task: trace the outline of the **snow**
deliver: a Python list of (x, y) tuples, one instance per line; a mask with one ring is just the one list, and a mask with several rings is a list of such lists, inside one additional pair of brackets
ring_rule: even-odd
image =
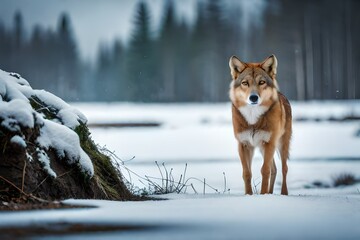
[(210, 104), (145, 104), (123, 103), (72, 103), (73, 106), (79, 109), (87, 116), (89, 124), (98, 123), (127, 122), (157, 122), (161, 123), (163, 127), (176, 128), (179, 126), (184, 126), (197, 125), (205, 123), (211, 123), (226, 124), (231, 123), (231, 105), (226, 103)]
[(26, 148), (27, 144), (26, 146), (26, 143), (23, 138), (17, 135), (13, 136), (10, 140), (11, 143), (15, 144), (24, 148)]
[(79, 127), (79, 121), (83, 123), (87, 123), (87, 119), (84, 114), (83, 114), (75, 108), (72, 107), (60, 98), (44, 90), (35, 90), (31, 89), (29, 92), (28, 88), (24, 88), (23, 93), (29, 98), (33, 96), (34, 96), (38, 97), (41, 101), (46, 103), (47, 105), (48, 106), (60, 110), (57, 114), (57, 116), (61, 121), (64, 125), (72, 129), (75, 129), (78, 125)]
[(57, 116), (61, 119), (61, 121), (64, 125), (70, 127), (68, 128), (74, 129), (79, 125), (79, 121), (83, 122), (81, 123), (86, 123), (87, 121), (86, 117), (79, 111), (77, 109), (69, 107), (62, 109), (58, 112)]
[[(8, 73), (4, 71), (0, 70), (0, 94), (2, 98), (8, 101), (14, 100), (19, 101), (19, 99), (27, 103), (31, 97), (35, 96), (43, 102), (47, 104), (48, 107), (57, 109), (59, 112), (57, 116), (60, 120), (64, 120), (64, 125), (68, 127), (73, 129), (80, 124), (79, 121), (83, 123), (87, 122), (85, 115), (65, 102), (60, 98), (44, 90), (32, 89), (28, 82), (19, 75), (14, 73)], [(19, 109), (23, 108), (19, 105)]]
[(79, 136), (72, 130), (61, 125), (53, 122), (49, 120), (44, 119), (44, 126), (40, 130), (40, 135), (37, 139), (37, 142), (43, 147), (48, 150), (51, 146), (55, 149), (57, 154), (60, 158), (65, 158), (69, 160), (68, 164), (74, 164), (79, 163), (82, 170), (87, 173), (91, 176), (94, 174), (94, 169), (91, 160), (82, 149), (80, 146)]
[(50, 160), (48, 156), (45, 151), (38, 148), (37, 149), (37, 155), (39, 160), (43, 165), (44, 170), (51, 176), (54, 178), (58, 177), (57, 176), (57, 175), (52, 169), (50, 165)]
[[(124, 103), (74, 103), (73, 106), (81, 110), (86, 115), (89, 120), (89, 124), (97, 123), (130, 122), (142, 121), (143, 122), (157, 122), (162, 123), (164, 127), (171, 127), (175, 128), (179, 126), (199, 125), (204, 123), (215, 124), (231, 124), (231, 104), (227, 103), (205, 104), (207, 103), (197, 104), (180, 104), (176, 103), (168, 104), (146, 104)], [(340, 100), (331, 101), (291, 102), (293, 118), (296, 119), (306, 118), (312, 120), (327, 120), (331, 118), (338, 119), (342, 119), (348, 116), (360, 116), (360, 100), (344, 101)]]
[(2, 122), (2, 126), (5, 127), (11, 131), (20, 131), (20, 127), (24, 127), (33, 128), (34, 126), (34, 119), (31, 106), (26, 101), (19, 99), (15, 99), (8, 102), (0, 102), (0, 107), (1, 111), (0, 118), (6, 120)]
[(345, 117), (351, 116), (355, 116), (360, 117), (360, 100), (334, 100), (332, 101), (320, 101), (300, 102), (296, 102), (292, 103), (293, 113), (293, 118), (296, 119), (304, 118), (305, 119), (315, 119), (324, 120), (333, 118), (334, 119), (341, 119)]
[[(56, 173), (52, 170), (49, 158), (44, 150), (54, 149), (58, 156), (68, 159), (68, 164), (77, 164), (83, 172), (93, 176), (94, 170), (91, 160), (83, 150), (80, 145), (79, 137), (73, 130), (82, 123), (88, 122), (85, 115), (75, 108), (71, 106), (58, 97), (44, 90), (32, 89), (28, 82), (18, 74), (14, 73), (10, 73), (0, 70), (0, 94), (1, 98), (0, 107), (0, 114), (1, 126), (14, 133), (18, 134), (27, 128), (31, 129), (37, 126), (40, 128), (40, 134), (37, 138), (38, 149), (37, 154), (44, 167), (44, 169), (51, 176), (56, 177)], [(29, 99), (32, 99), (40, 104), (45, 103), (46, 107), (50, 109), (56, 114), (55, 118), (51, 120), (45, 119), (42, 113), (36, 112), (31, 105)], [(16, 135), (10, 141), (26, 148), (26, 144), (22, 138)]]
[[(114, 151), (122, 160), (126, 161), (136, 156), (133, 160), (126, 162), (126, 166), (141, 176), (161, 177), (159, 171), (154, 162), (165, 163), (169, 171), (172, 167), (174, 175), (177, 180), (183, 172), (185, 164), (188, 164), (187, 175), (201, 180), (205, 178), (207, 183), (222, 191), (224, 187), (223, 171), (226, 175), (228, 187), (231, 193), (243, 193), (242, 170), (237, 151), (237, 142), (234, 135), (231, 122), (231, 105), (227, 104), (102, 104), (74, 104), (88, 116), (89, 123), (114, 122), (145, 122), (150, 120), (163, 123), (159, 128), (91, 128), (92, 138), (98, 143), (104, 145), (109, 149)], [(303, 121), (299, 122), (295, 121), (293, 125), (293, 135), (291, 145), (288, 180), (289, 180), (289, 191), (299, 191), (314, 181), (331, 182), (332, 177), (344, 172), (348, 172), (356, 174), (360, 172), (360, 138), (354, 135), (360, 127), (359, 121), (338, 122), (322, 121)], [(261, 153), (257, 150), (254, 154), (253, 168), (253, 185), (261, 183), (261, 176), (260, 172), (262, 161)], [(354, 109), (359, 109), (360, 102), (340, 102), (342, 109), (337, 116), (343, 117)], [(281, 167), (281, 162), (276, 154), (275, 158), (278, 169), (278, 177), (274, 192), (280, 193)], [(301, 116), (301, 112), (307, 112), (309, 108), (303, 103), (294, 102), (294, 111)], [(335, 113), (329, 104), (324, 105), (329, 111), (328, 115), (322, 114), (324, 120)], [(202, 192), (202, 183), (198, 181), (192, 181), (198, 191)], [(132, 175), (132, 181), (135, 185), (142, 186), (137, 176)], [(320, 106), (322, 102), (313, 102), (309, 104)], [(310, 117), (318, 118), (315, 111)], [(205, 192), (213, 192), (210, 188)], [(123, 171), (126, 177), (128, 172)], [(192, 192), (190, 188), (188, 192)]]
[[(354, 197), (349, 200), (342, 198), (332, 198), (309, 196), (292, 196), (288, 197), (267, 195), (269, 196), (218, 196), (177, 199), (163, 202), (129, 203), (97, 202), (102, 208), (91, 210), (83, 215), (92, 216), (100, 220), (110, 219), (114, 222), (129, 222), (134, 224), (138, 223), (163, 226), (162, 231), (149, 231), (138, 234), (125, 233), (124, 239), (168, 239), (171, 235), (171, 239), (305, 239), (335, 239), (354, 238), (359, 237), (360, 231), (357, 225), (360, 219), (359, 210), (360, 212), (359, 197)], [(121, 212), (117, 216), (112, 212)], [(83, 218), (80, 212), (78, 218)], [(92, 203), (86, 201), (82, 203)]]
[[(143, 104), (121, 103), (78, 103), (73, 105), (81, 110), (88, 117), (90, 126), (94, 123), (116, 123), (157, 122), (162, 124), (159, 128), (91, 128), (93, 140), (113, 151), (125, 161), (135, 156), (134, 160), (128, 163), (133, 165), (140, 164), (154, 165), (154, 161), (179, 164), (205, 162), (227, 162), (231, 161), (239, 163), (237, 151), (237, 142), (234, 135), (231, 123), (231, 107), (230, 103), (206, 104)], [(355, 101), (336, 101), (312, 102), (308, 104), (303, 102), (292, 102), (294, 118), (301, 118), (320, 119), (324, 121), (294, 121), (293, 134), (291, 145), (291, 159), (308, 161), (332, 159), (360, 159), (360, 138), (355, 136), (356, 132), (360, 129), (359, 121), (341, 122), (333, 122), (325, 121), (326, 119), (335, 118), (341, 119), (351, 115), (360, 116), (360, 100)], [(255, 151), (255, 159), (260, 159), (260, 151)]]
[[(308, 195), (292, 196), (267, 195), (263, 196), (220, 195), (196, 196), (192, 195), (170, 196), (171, 200), (165, 201), (130, 202), (101, 201), (97, 200), (66, 200), (67, 203), (99, 206), (99, 208), (85, 209), (7, 213), (2, 213), (0, 217), (2, 226), (11, 225), (21, 226), (30, 222), (38, 224), (64, 222), (68, 223), (113, 224), (136, 226), (155, 226), (147, 230), (114, 232), (91, 233), (75, 235), (56, 236), (56, 239), (161, 239), (306, 239), (357, 239), (360, 234), (358, 226), (360, 219), (360, 197), (356, 195), (346, 196), (312, 196)], [(51, 236), (44, 235), (42, 239), (52, 239)]]
[[(106, 145), (109, 149), (114, 150), (124, 160), (136, 157), (135, 161), (141, 161), (154, 162), (155, 160), (168, 162), (179, 161), (190, 162), (194, 160), (231, 160), (237, 158), (236, 142), (231, 123), (219, 123), (214, 121), (202, 125), (197, 123), (175, 127), (145, 128), (138, 128), (134, 129), (126, 128), (95, 128), (91, 129), (92, 135), (96, 142)], [(309, 160), (313, 159), (342, 158), (360, 157), (360, 138), (355, 136), (355, 132), (360, 128), (359, 122), (348, 122), (344, 123), (332, 122), (324, 122), (320, 124), (315, 122), (294, 122), (292, 142), (291, 143), (291, 159), (305, 159)], [(254, 156), (260, 156), (260, 152), (256, 151)], [(324, 137), (319, 140), (319, 136)]]
[[(320, 119), (324, 121), (295, 121), (293, 125), (293, 134), (288, 176), (289, 197), (279, 195), (281, 187), (281, 163), (277, 155), (275, 159), (278, 167), (278, 174), (275, 184), (274, 195), (261, 195), (245, 196), (241, 165), (237, 153), (237, 144), (231, 125), (231, 104), (129, 104), (82, 103), (72, 105), (84, 112), (90, 123), (159, 122), (162, 126), (155, 128), (91, 128), (92, 136), (94, 141), (114, 151), (122, 160), (134, 159), (125, 163), (126, 167), (141, 176), (161, 177), (158, 168), (153, 161), (165, 162), (167, 170), (173, 169), (174, 178), (178, 179), (184, 171), (185, 164), (188, 164), (186, 176), (199, 194), (188, 188), (185, 194), (162, 195), (158, 197), (170, 199), (163, 201), (128, 202), (92, 200), (65, 200), (70, 204), (83, 204), (99, 207), (87, 209), (47, 210), (26, 212), (0, 213), (0, 226), (43, 225), (50, 223), (73, 223), (147, 226), (151, 228), (134, 231), (122, 231), (91, 233), (83, 233), (60, 236), (34, 236), (45, 239), (120, 239), (227, 239), (358, 239), (360, 235), (360, 184), (343, 187), (332, 187), (333, 178), (343, 173), (352, 173), (355, 177), (360, 178), (360, 138), (354, 134), (360, 129), (360, 121), (334, 122), (325, 120), (331, 118), (341, 119), (350, 115), (359, 115), (360, 101), (340, 102), (330, 102), (292, 103), (294, 116), (300, 118)], [(258, 193), (261, 185), (261, 172), (262, 158), (257, 150), (252, 164), (254, 193)], [(331, 186), (328, 188), (317, 188), (312, 185), (316, 180)], [(132, 174), (131, 178), (132, 184), (143, 187), (138, 177)], [(203, 195), (203, 179), (211, 186), (218, 189), (219, 194), (207, 186)], [(128, 172), (122, 168), (125, 177), (129, 179)]]

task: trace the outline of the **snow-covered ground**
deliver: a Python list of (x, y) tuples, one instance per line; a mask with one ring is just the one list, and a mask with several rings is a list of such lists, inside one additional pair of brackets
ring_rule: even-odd
[[(233, 135), (231, 120), (231, 108), (229, 104), (223, 104), (98, 104), (94, 105), (84, 104), (75, 105), (89, 118), (89, 123), (108, 122), (114, 123), (121, 122), (162, 122), (161, 128), (92, 128), (92, 135), (96, 142), (103, 144), (109, 149), (114, 150), (117, 155), (125, 161), (135, 156), (133, 160), (126, 163), (128, 167), (143, 176), (147, 175), (161, 177), (158, 169), (154, 162), (165, 163), (168, 168), (173, 168), (178, 177), (182, 174), (186, 163), (188, 176), (204, 179), (209, 183), (214, 183), (216, 188), (223, 185), (223, 171), (226, 175), (228, 186), (234, 191), (242, 188), (241, 167), (237, 152), (237, 143)], [(317, 121), (300, 121), (293, 124), (293, 135), (291, 147), (291, 155), (289, 181), (302, 182), (319, 180), (330, 181), (332, 176), (344, 172), (360, 173), (360, 137), (356, 137), (356, 133), (360, 128), (360, 121), (341, 122)], [(352, 115), (360, 115), (360, 101), (340, 102), (327, 102), (293, 103), (293, 116), (299, 118), (318, 119), (341, 118)], [(260, 169), (262, 162), (260, 153), (256, 151), (254, 159), (253, 168), (254, 181), (260, 181)], [(306, 168), (306, 173), (297, 170)], [(137, 184), (136, 177), (131, 179)], [(332, 168), (326, 166), (332, 165), (337, 165)], [(279, 167), (279, 162), (276, 158)]]
[[(100, 208), (8, 213), (0, 213), (0, 226), (23, 224), (38, 224), (62, 222), (138, 225), (157, 227), (149, 230), (116, 232), (66, 236), (64, 238), (115, 239), (122, 237), (126, 239), (293, 239), (360, 239), (360, 184), (337, 188), (306, 188), (315, 181), (320, 181), (331, 185), (333, 176), (343, 173), (351, 173), (360, 179), (360, 137), (355, 136), (360, 127), (360, 121), (342, 122), (314, 121), (294, 122), (291, 156), (289, 163), (288, 185), (290, 196), (279, 196), (281, 174), (278, 175), (274, 195), (265, 195), (244, 196), (240, 162), (237, 157), (236, 144), (232, 130), (230, 104), (96, 104), (74, 104), (87, 117), (90, 123), (107, 123), (156, 122), (161, 123), (161, 127), (145, 128), (92, 128), (92, 137), (98, 143), (114, 151), (122, 160), (134, 159), (125, 163), (127, 167), (141, 176), (161, 177), (155, 162), (164, 163), (169, 171), (172, 167), (175, 178), (179, 178), (188, 163), (186, 176), (202, 180), (190, 179), (198, 193), (189, 188), (186, 194), (175, 194), (160, 196), (171, 199), (166, 201), (124, 202), (117, 202), (86, 200), (68, 200), (67, 203), (95, 205)], [(326, 119), (360, 115), (360, 100), (350, 102), (327, 102), (293, 103), (294, 118)], [(253, 164), (254, 190), (259, 189), (261, 178), (260, 169), (262, 164), (260, 155), (257, 151)], [(222, 193), (217, 193), (209, 187), (205, 188), (205, 196), (202, 181), (204, 181)], [(141, 186), (137, 176), (132, 175), (131, 179), (134, 184)], [(282, 167), (277, 158), (278, 170)], [(226, 177), (226, 187), (224, 179), (224, 172)]]

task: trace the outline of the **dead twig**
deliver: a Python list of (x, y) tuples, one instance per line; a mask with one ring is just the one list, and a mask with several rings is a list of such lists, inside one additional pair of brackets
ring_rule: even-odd
[(206, 179), (204, 178), (203, 192), (203, 195), (205, 195), (206, 183)]
[(64, 176), (72, 172), (75, 168), (73, 168), (68, 171), (57, 176), (57, 178), (59, 178)]
[(198, 193), (194, 187), (192, 183), (190, 185), (195, 193), (195, 194), (199, 194)]
[(227, 189), (227, 181), (225, 172), (223, 172), (224, 182), (224, 188), (223, 193), (228, 192), (230, 193), (230, 189)]
[(50, 176), (48, 175), (39, 183), (41, 184), (38, 184), (36, 188), (32, 191), (30, 192), (32, 193), (36, 191), (48, 178)]
[(259, 181), (256, 185), (255, 180), (259, 179), (257, 178), (255, 179), (253, 179), (253, 183), (254, 187), (253, 190), (254, 188), (254, 193), (257, 194), (258, 194), (258, 190), (257, 187), (260, 183)]
[(27, 161), (27, 160), (25, 157), (23, 170), (22, 179), (22, 184), (21, 189), (23, 192), (24, 188), (25, 176)]
[(14, 183), (2, 176), (0, 176), (0, 180), (1, 179), (7, 183), (12, 186), (16, 189), (21, 193), (27, 197), (31, 198), (40, 202), (50, 202), (44, 199), (42, 199), (32, 195), (33, 194), (29, 194), (25, 192), (15, 185)]

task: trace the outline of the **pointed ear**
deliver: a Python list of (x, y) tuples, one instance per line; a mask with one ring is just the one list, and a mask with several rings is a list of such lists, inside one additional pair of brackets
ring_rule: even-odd
[(277, 71), (277, 60), (275, 56), (276, 55), (272, 55), (269, 57), (261, 63), (261, 67), (274, 79), (275, 79)]
[(231, 73), (233, 80), (237, 79), (238, 75), (246, 68), (246, 64), (240, 61), (236, 56), (232, 56), (229, 61), (229, 68), (230, 66)]

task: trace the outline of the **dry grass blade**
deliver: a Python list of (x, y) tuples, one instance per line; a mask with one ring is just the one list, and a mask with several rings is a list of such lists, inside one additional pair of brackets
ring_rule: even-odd
[[(104, 147), (102, 147), (102, 152), (106, 153), (112, 160), (114, 165), (120, 173), (122, 168), (128, 173), (129, 179), (123, 179), (126, 183), (129, 188), (134, 194), (149, 195), (165, 194), (174, 193), (186, 193), (187, 188), (190, 187), (194, 190), (194, 193), (198, 193), (193, 183), (198, 182), (202, 184), (203, 188), (203, 193), (206, 194), (206, 188), (210, 189), (216, 193), (221, 193), (217, 189), (206, 183), (206, 179), (203, 180), (193, 177), (186, 178), (188, 165), (186, 162), (183, 172), (176, 181), (174, 174), (174, 170), (172, 167), (169, 171), (165, 163), (159, 164), (156, 160), (155, 163), (161, 177), (141, 176), (130, 169), (124, 163), (134, 159), (134, 158), (124, 161), (117, 156), (114, 152), (110, 151)], [(143, 184), (144, 188), (136, 187), (132, 182), (133, 176), (136, 176), (141, 184)], [(223, 193), (231, 190), (227, 188), (226, 178), (225, 173), (223, 173), (224, 179), (224, 185), (225, 187)]]
[(345, 186), (352, 185), (360, 181), (358, 179), (357, 180), (354, 174), (350, 173), (343, 173), (333, 177), (333, 186), (336, 187), (341, 186)]

